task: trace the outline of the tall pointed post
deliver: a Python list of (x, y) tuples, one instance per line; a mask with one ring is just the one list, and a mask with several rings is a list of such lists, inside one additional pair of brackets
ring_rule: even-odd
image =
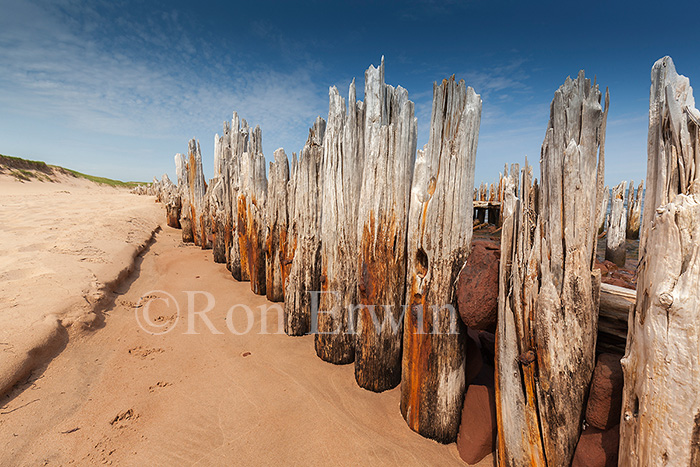
[(541, 164), (541, 187), (533, 182), (528, 167), (523, 171), (520, 192), (511, 216), (504, 223), (502, 235), (499, 310), (496, 351), (496, 395), (499, 450), (499, 466), (569, 466), (579, 438), (586, 396), (594, 367), (600, 281), (600, 272), (593, 269), (602, 186), (600, 166), (604, 157), (604, 136), (609, 98), (606, 91), (606, 109), (601, 106), (601, 92), (581, 71), (575, 81), (569, 78), (555, 93), (551, 106), (549, 124), (542, 147)]
[(365, 75), (365, 158), (359, 204), (357, 230), (359, 250), (357, 279), (359, 304), (355, 353), (355, 377), (359, 386), (377, 392), (395, 387), (401, 382), (402, 327), (405, 293), (406, 265), (406, 235), (411, 185), (417, 138), (417, 123), (414, 113), (414, 104), (408, 98), (408, 92), (400, 87), (394, 88), (384, 83), (384, 59), (378, 68), (370, 66)]
[(401, 393), (401, 411), (410, 428), (425, 436), (444, 443), (454, 442), (458, 431), (465, 389), (465, 328), (457, 315), (454, 283), (469, 253), (471, 247), (474, 168), (481, 114), (481, 98), (462, 81), (456, 83), (454, 76), (434, 85), (429, 142), (423, 150), (418, 152), (414, 169), (408, 222), (407, 275), (406, 311), (404, 321)]
[(695, 108), (693, 95), (688, 78), (677, 74), (671, 57), (663, 57), (652, 67), (649, 118), (647, 186), (641, 232), (636, 305), (630, 314), (626, 352), (623, 360), (624, 384), (620, 434), (619, 466), (693, 466), (700, 465), (700, 398), (697, 391), (700, 386), (700, 296), (697, 291), (700, 280), (700, 124), (700, 112)]

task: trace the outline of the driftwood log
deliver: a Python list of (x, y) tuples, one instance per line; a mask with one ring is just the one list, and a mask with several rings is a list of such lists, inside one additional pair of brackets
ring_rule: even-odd
[(378, 69), (371, 65), (365, 74), (365, 155), (357, 225), (359, 256), (357, 284), (360, 308), (358, 313), (355, 348), (355, 378), (359, 386), (372, 391), (379, 392), (395, 387), (401, 382), (402, 331), (405, 291), (406, 267), (406, 234), (412, 177), (417, 141), (417, 121), (414, 115), (414, 103), (408, 99), (408, 92), (401, 87), (394, 88), (384, 83), (384, 59)]
[(320, 192), (322, 188), (322, 170), (323, 144), (326, 122), (319, 116), (309, 132), (308, 140), (301, 152), (294, 176), (294, 213), (291, 217), (294, 247), (292, 262), (284, 293), (284, 328), (287, 335), (299, 336), (309, 333), (311, 326), (311, 306), (312, 292), (320, 290), (320, 237), (319, 233), (321, 214)]
[(177, 153), (175, 156), (176, 171), (178, 183), (178, 191), (181, 202), (181, 208), (179, 221), (182, 231), (182, 241), (185, 243), (192, 243), (194, 240), (193, 234), (192, 213), (190, 206), (190, 197), (188, 159), (184, 154)]
[(624, 267), (626, 259), (626, 211), (624, 207), (624, 198), (626, 191), (626, 182), (624, 181), (612, 189), (611, 209), (609, 223), (607, 233), (605, 259), (611, 261), (620, 267)]
[(358, 255), (357, 223), (364, 151), (364, 103), (356, 100), (355, 80), (350, 85), (347, 105), (335, 86), (329, 89), (329, 106), (328, 123), (323, 148), (323, 188), (321, 196), (323, 211), (321, 222), (321, 291), (315, 345), (316, 354), (323, 360), (336, 364), (346, 364), (354, 361), (354, 312), (357, 301), (357, 273)]
[(474, 168), (481, 114), (481, 98), (461, 80), (458, 84), (453, 77), (434, 85), (429, 141), (423, 151), (418, 151), (413, 177), (408, 225), (407, 309), (404, 322), (401, 397), (401, 411), (410, 428), (424, 436), (445, 443), (454, 442), (458, 431), (465, 389), (465, 328), (457, 315), (454, 283), (469, 254), (471, 244)]
[(697, 327), (700, 322), (700, 296), (697, 291), (700, 277), (700, 186), (698, 182), (700, 165), (700, 112), (696, 109), (688, 78), (677, 74), (671, 57), (664, 57), (656, 62), (652, 69), (649, 118), (647, 185), (641, 235), (636, 306), (630, 315), (626, 354), (622, 361), (624, 377), (623, 405), (620, 428), (619, 466), (648, 466), (652, 465), (689, 466), (700, 465), (700, 359), (700, 334)]
[(287, 241), (288, 219), (287, 190), (289, 179), (289, 165), (286, 153), (281, 147), (274, 152), (274, 161), (270, 162), (269, 169), (268, 191), (266, 213), (267, 230), (266, 235), (266, 294), (269, 301), (280, 302), (284, 300), (285, 269), (283, 263), (287, 258)]
[(600, 272), (592, 270), (603, 185), (599, 181), (608, 100), (606, 92), (606, 111), (601, 108), (601, 91), (585, 77), (582, 70), (575, 81), (568, 78), (555, 94), (551, 107), (551, 116), (542, 149), (541, 165), (542, 185), (531, 184), (531, 170), (525, 167), (521, 183), (521, 197), (516, 200), (513, 214), (505, 219), (502, 233), (499, 308), (496, 356), (496, 397), (498, 428), (498, 456), (500, 466), (569, 466), (579, 438), (586, 396), (594, 366), (599, 302)]
[(639, 239), (639, 234), (641, 222), (641, 207), (644, 181), (642, 180), (635, 193), (633, 189), (633, 183), (630, 184), (628, 200), (627, 217), (627, 239)]

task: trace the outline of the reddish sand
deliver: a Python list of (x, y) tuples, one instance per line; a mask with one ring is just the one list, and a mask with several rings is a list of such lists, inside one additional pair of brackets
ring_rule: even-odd
[[(261, 313), (257, 307), (271, 302), (250, 292), (249, 284), (234, 281), (223, 265), (213, 263), (211, 252), (180, 244), (180, 232), (166, 227), (139, 261), (134, 275), (118, 290), (114, 307), (106, 311), (104, 328), (75, 336), (61, 354), (0, 400), (0, 439), (4, 440), (0, 456), (1, 465), (68, 465), (72, 464), (169, 465), (463, 465), (454, 444), (442, 446), (409, 430), (399, 412), (399, 388), (379, 394), (364, 391), (355, 384), (352, 365), (334, 366), (315, 357), (312, 336), (294, 338), (281, 334), (260, 335)], [(155, 337), (138, 326), (134, 308), (141, 296), (157, 288), (173, 294), (184, 314), (169, 333)], [(220, 334), (213, 334), (199, 319), (195, 323), (196, 334), (188, 334), (186, 290), (210, 292), (217, 302), (208, 316)], [(235, 304), (245, 304), (253, 309), (254, 320), (250, 334), (234, 335), (225, 322), (228, 309)], [(174, 317), (174, 311), (160, 302), (151, 312), (152, 320), (162, 315), (166, 321)], [(240, 307), (233, 317), (234, 328), (242, 331), (248, 322)], [(266, 321), (269, 331), (277, 330), (277, 317), (268, 313)], [(197, 312), (204, 308), (206, 300), (200, 294), (195, 302)], [(493, 465), (490, 456), (478, 465)]]

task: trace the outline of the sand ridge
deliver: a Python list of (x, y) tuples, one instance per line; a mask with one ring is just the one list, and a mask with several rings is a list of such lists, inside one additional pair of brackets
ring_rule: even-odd
[(145, 248), (162, 221), (162, 213), (152, 197), (138, 197), (129, 193), (127, 189), (95, 184), (90, 181), (56, 173), (53, 182), (35, 180), (24, 183), (9, 175), (0, 175), (0, 344), (0, 396), (36, 366), (65, 346), (70, 334), (95, 325), (101, 309), (108, 305), (111, 290), (131, 272), (135, 257)]

